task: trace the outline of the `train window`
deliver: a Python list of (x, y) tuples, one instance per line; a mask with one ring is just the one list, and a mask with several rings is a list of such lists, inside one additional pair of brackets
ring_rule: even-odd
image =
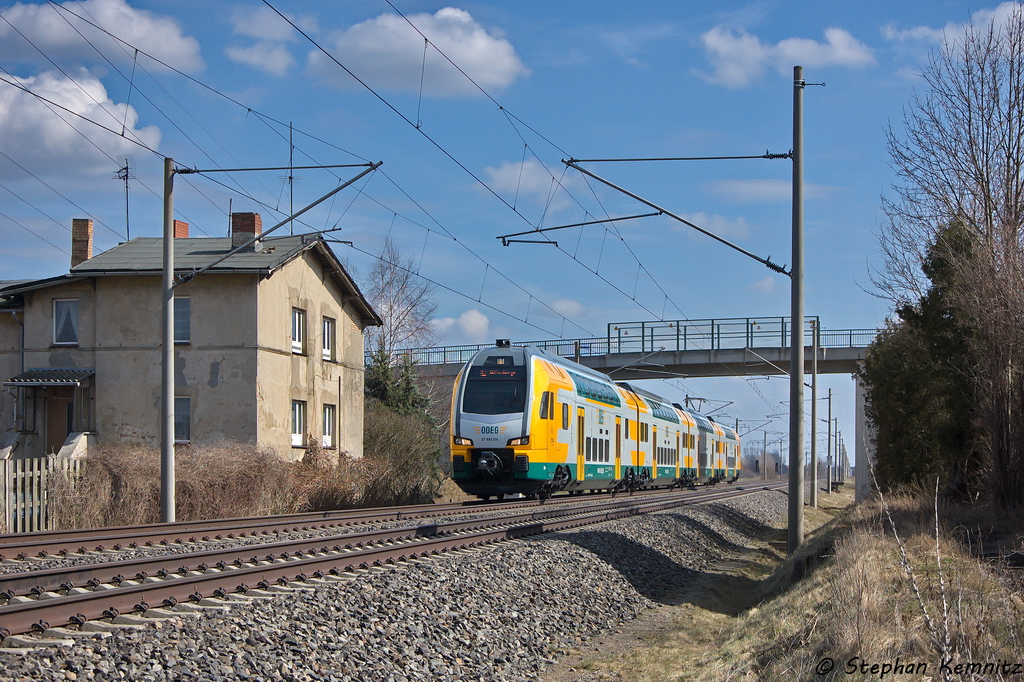
[(546, 391), (542, 393), (541, 398), (539, 412), (540, 419), (549, 419), (551, 415), (549, 414), (550, 408), (550, 401), (551, 393)]
[(630, 421), (629, 419), (625, 419), (625, 436), (624, 436), (628, 441), (630, 438)]
[(463, 412), (478, 414), (506, 414), (522, 412), (525, 406), (525, 382), (505, 382), (475, 381), (467, 381), (463, 404)]
[(566, 403), (562, 403), (562, 429), (567, 430), (569, 429), (569, 405)]
[(585, 462), (592, 462), (592, 437), (586, 437), (585, 442)]

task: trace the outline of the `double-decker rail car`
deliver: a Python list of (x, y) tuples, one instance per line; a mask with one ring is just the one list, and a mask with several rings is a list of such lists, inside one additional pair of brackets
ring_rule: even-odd
[[(514, 494), (547, 496), (559, 491), (618, 490), (712, 482), (739, 474), (739, 457), (726, 458), (726, 440), (738, 454), (739, 441), (735, 432), (640, 388), (624, 383), (616, 384), (606, 375), (535, 347), (512, 347), (507, 341), (479, 352), (461, 369), (454, 386), (452, 408), (452, 478), (466, 493), (486, 499)], [(711, 454), (720, 453), (720, 463)]]

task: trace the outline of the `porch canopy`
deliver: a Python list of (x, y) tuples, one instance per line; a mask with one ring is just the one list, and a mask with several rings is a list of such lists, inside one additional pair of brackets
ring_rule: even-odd
[(81, 386), (84, 381), (95, 374), (95, 370), (91, 369), (65, 368), (47, 368), (45, 369), (32, 369), (21, 373), (4, 382), (4, 386), (34, 387), (49, 386)]

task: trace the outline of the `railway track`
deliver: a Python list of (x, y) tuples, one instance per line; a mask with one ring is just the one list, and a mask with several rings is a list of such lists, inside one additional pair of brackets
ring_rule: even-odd
[[(315, 531), (369, 524), (395, 522), (440, 517), (456, 513), (485, 514), (519, 508), (544, 506), (543, 501), (509, 500), (491, 504), (478, 502), (445, 504), (429, 504), (355, 510), (339, 510), (281, 515), (273, 517), (252, 517), (115, 527), (100, 529), (50, 531), (27, 534), (0, 534), (0, 560), (23, 560), (73, 554), (100, 553), (130, 548), (163, 546), (289, 533)], [(584, 504), (592, 500), (613, 497), (606, 494), (581, 497), (559, 496), (546, 501), (548, 506), (563, 504)], [(635, 495), (654, 494), (648, 490)]]
[[(420, 523), (399, 528), (290, 539), (265, 543), (74, 566), (63, 566), (0, 576), (0, 612), (0, 633), (5, 637), (4, 646), (45, 644), (47, 639), (19, 638), (24, 632), (59, 638), (110, 627), (117, 623), (138, 623), (140, 617), (154, 618), (178, 615), (182, 612), (271, 596), (276, 592), (311, 586), (318, 582), (343, 579), (355, 571), (418, 559), (422, 557), (626, 517), (783, 487), (779, 484), (759, 484), (732, 488), (648, 494), (605, 499), (566, 498), (566, 504), (523, 503), (476, 506), (473, 511), (486, 510), (488, 514), (479, 518)], [(409, 521), (431, 516), (426, 509), (413, 509), (354, 512), (352, 518), (397, 520), (394, 516), (402, 512)], [(121, 529), (101, 537), (122, 539), (186, 535), (166, 527), (147, 537), (145, 528)], [(244, 532), (259, 535), (257, 521), (250, 519), (220, 527), (206, 526), (209, 534)], [(1, 550), (17, 545), (30, 550), (24, 543), (8, 542), (9, 536), (0, 541)], [(77, 543), (73, 534), (41, 540)], [(343, 511), (330, 520), (345, 525)], [(275, 528), (281, 519), (263, 519)]]

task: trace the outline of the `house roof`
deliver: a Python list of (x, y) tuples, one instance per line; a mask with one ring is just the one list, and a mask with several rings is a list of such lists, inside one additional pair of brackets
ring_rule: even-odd
[(0, 282), (0, 293), (2, 293), (4, 289), (11, 288), (15, 288), (31, 282), (35, 280), (4, 280)]
[[(136, 238), (93, 257), (72, 268), (71, 275), (92, 275), (161, 272), (163, 267), (163, 238)], [(259, 273), (278, 269), (319, 238), (315, 235), (296, 235), (280, 237), (270, 237), (259, 242), (260, 250), (237, 253), (210, 269), (209, 272), (248, 272)], [(232, 249), (231, 237), (213, 238), (174, 238), (175, 271), (200, 269)]]
[[(268, 277), (307, 250), (314, 250), (346, 295), (346, 301), (354, 304), (366, 326), (378, 326), (383, 323), (322, 237), (316, 233), (261, 239), (256, 250), (236, 253), (206, 271), (212, 274), (222, 273), (256, 274)], [(70, 274), (52, 278), (4, 283), (0, 281), (0, 297), (91, 277), (135, 275), (161, 275), (163, 268), (163, 238), (136, 238), (93, 257), (72, 268)], [(174, 238), (174, 262), (176, 275), (181, 277), (206, 266), (232, 249), (231, 237), (213, 238)]]

